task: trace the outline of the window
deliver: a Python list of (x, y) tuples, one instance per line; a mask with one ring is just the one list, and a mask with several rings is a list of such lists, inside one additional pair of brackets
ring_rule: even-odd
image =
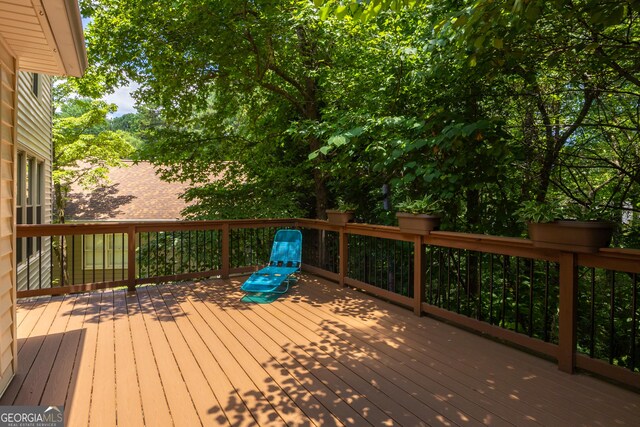
[[(39, 224), (43, 223), (44, 215), (43, 209), (44, 193), (44, 162), (25, 152), (18, 152), (17, 165), (16, 224)], [(21, 263), (41, 248), (41, 238), (23, 238), (17, 240), (16, 253), (17, 251), (17, 262)]]
[(36, 98), (37, 96), (38, 98), (40, 91), (40, 75), (37, 73), (33, 73), (31, 74), (32, 78), (32, 92)]
[(83, 253), (83, 268), (89, 270), (93, 269), (98, 270), (98, 269), (127, 268), (128, 264), (128, 234), (106, 234), (104, 235), (98, 235), (84, 236)]

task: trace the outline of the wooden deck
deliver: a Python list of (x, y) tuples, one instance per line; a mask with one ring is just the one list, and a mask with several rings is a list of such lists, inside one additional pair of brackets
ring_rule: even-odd
[(640, 418), (640, 395), (584, 375), (563, 375), (554, 364), (428, 318), (416, 318), (411, 312), (306, 274), (290, 292), (270, 304), (243, 303), (238, 279), (140, 287), (135, 295), (114, 291), (20, 301), (18, 309), (19, 371), (0, 401), (1, 405), (64, 405), (68, 426), (119, 426), (306, 425), (502, 425), (597, 426), (638, 425)]

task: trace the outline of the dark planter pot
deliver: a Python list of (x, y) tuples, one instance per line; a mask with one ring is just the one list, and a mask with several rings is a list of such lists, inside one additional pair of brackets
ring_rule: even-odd
[(327, 215), (329, 224), (339, 225), (343, 226), (352, 220), (354, 216), (354, 212), (352, 211), (326, 210)]
[(398, 212), (396, 215), (398, 220), (398, 224), (401, 232), (415, 234), (427, 235), (432, 231), (438, 229), (441, 220), (440, 216), (423, 214), (413, 214), (402, 212)]
[(609, 246), (613, 230), (613, 224), (601, 221), (582, 221), (559, 220), (549, 223), (528, 223), (528, 230), (529, 236), (535, 247), (560, 250), (569, 252), (588, 253), (593, 253), (598, 252), (599, 248)]

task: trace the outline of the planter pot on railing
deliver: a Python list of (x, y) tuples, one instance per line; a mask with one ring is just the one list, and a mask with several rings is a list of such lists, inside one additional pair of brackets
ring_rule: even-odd
[(535, 246), (540, 248), (555, 249), (569, 252), (590, 253), (598, 252), (599, 248), (609, 246), (614, 226), (610, 223), (601, 221), (585, 221), (559, 220), (548, 223), (529, 223), (528, 228), (529, 236)]
[(354, 216), (354, 212), (352, 211), (326, 210), (328, 222), (331, 224), (343, 226), (352, 220)]
[(431, 231), (438, 229), (441, 220), (440, 216), (423, 214), (413, 214), (402, 212), (398, 212), (396, 215), (398, 220), (398, 224), (401, 232), (406, 233), (426, 235)]

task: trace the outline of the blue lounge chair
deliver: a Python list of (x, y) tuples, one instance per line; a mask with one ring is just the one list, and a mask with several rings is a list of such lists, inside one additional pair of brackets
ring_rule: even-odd
[(302, 233), (298, 230), (285, 229), (277, 231), (272, 248), (269, 265), (251, 275), (240, 288), (245, 292), (258, 293), (283, 293), (287, 292), (291, 282), (296, 280), (292, 275), (300, 271), (301, 259)]

